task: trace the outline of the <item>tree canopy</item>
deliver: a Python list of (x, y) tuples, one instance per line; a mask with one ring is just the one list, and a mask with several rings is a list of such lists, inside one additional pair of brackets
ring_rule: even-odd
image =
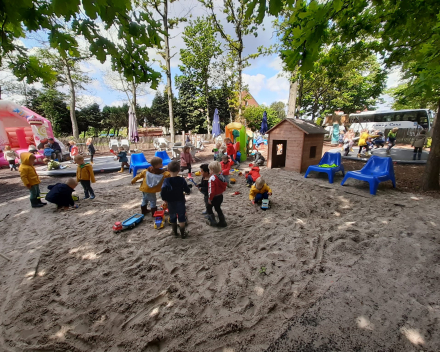
[[(19, 79), (26, 79), (28, 83), (34, 82), (40, 79), (50, 83), (54, 78), (54, 73), (50, 66), (41, 63), (37, 57), (28, 54), (26, 49), (21, 45), (19, 39), (25, 38), (28, 33), (39, 31), (46, 34), (48, 42), (52, 48), (57, 48), (62, 55), (79, 56), (79, 47), (78, 36), (82, 36), (89, 45), (90, 53), (102, 63), (106, 60), (107, 56), (111, 57), (112, 67), (130, 80), (135, 76), (139, 78), (141, 82), (150, 82), (154, 88), (158, 83), (160, 75), (149, 66), (147, 48), (160, 45), (159, 26), (148, 11), (133, 10), (131, 0), (110, 0), (106, 1), (78, 0), (61, 1), (57, 0), (42, 1), (32, 0), (3, 0), (0, 6), (0, 37), (2, 38), (0, 46), (0, 66), (7, 60), (10, 68)], [(105, 32), (114, 28), (118, 33), (118, 43), (113, 42), (106, 37)], [(67, 23), (71, 27), (66, 30)]]

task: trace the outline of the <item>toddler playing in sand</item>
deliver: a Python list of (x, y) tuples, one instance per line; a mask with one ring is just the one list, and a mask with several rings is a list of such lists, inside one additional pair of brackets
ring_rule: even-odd
[(172, 235), (178, 236), (177, 229), (177, 219), (179, 222), (180, 235), (182, 239), (186, 238), (188, 234), (186, 230), (186, 216), (185, 197), (184, 193), (189, 194), (190, 190), (184, 178), (179, 176), (180, 165), (178, 161), (173, 161), (168, 165), (168, 169), (171, 176), (164, 180), (161, 190), (161, 196), (163, 200), (167, 202), (168, 210), (169, 210), (170, 222), (172, 226)]
[(272, 191), (265, 181), (262, 177), (259, 177), (256, 181), (254, 185), (250, 188), (249, 198), (253, 204), (261, 202), (264, 199), (268, 199), (269, 196), (272, 195)]
[(73, 202), (72, 194), (78, 184), (78, 182), (74, 179), (70, 178), (64, 183), (57, 183), (54, 185), (48, 185), (49, 192), (46, 196), (46, 200), (57, 205), (57, 210), (66, 210), (75, 209), (79, 207)]
[[(207, 210), (208, 214), (208, 223), (210, 226), (225, 227), (227, 226), (224, 215), (221, 209), (221, 205), (223, 201), (223, 192), (226, 190), (227, 184), (225, 177), (221, 173), (221, 167), (219, 162), (212, 162), (208, 165), (210, 172), (210, 177), (208, 183), (208, 206)], [(213, 210), (213, 209), (214, 207), (218, 215), (219, 221), (217, 224)]]
[(8, 145), (6, 145), (4, 151), (3, 150), (4, 156), (4, 158), (8, 161), (10, 169), (12, 172), (13, 170), (17, 171), (17, 167), (15, 163), (16, 158), (19, 158), (19, 155), (13, 150), (10, 149), (12, 148)]
[(124, 172), (124, 168), (126, 165), (128, 169), (129, 167), (128, 160), (126, 151), (125, 151), (124, 147), (119, 147), (119, 152), (117, 156), (118, 159), (121, 164), (121, 170), (117, 172), (121, 173)]
[(260, 173), (259, 172), (260, 170), (258, 166), (253, 166), (250, 171), (246, 177), (247, 185), (249, 187), (251, 187), (254, 182), (260, 177)]
[(149, 202), (150, 203), (151, 211), (153, 217), (156, 210), (157, 210), (156, 199), (156, 193), (161, 191), (161, 189), (164, 179), (170, 177), (170, 173), (162, 169), (163, 165), (162, 159), (158, 157), (153, 157), (150, 161), (151, 166), (132, 179), (131, 184), (135, 184), (137, 180), (141, 179), (143, 180), (139, 189), (143, 192), (143, 197), (141, 206), (141, 210), (142, 214), (147, 215), (149, 211), (147, 208)]
[(200, 183), (196, 186), (199, 190), (204, 196), (205, 207), (205, 211), (201, 213), (204, 215), (208, 214), (207, 210), (208, 208), (208, 194), (209, 174), (209, 169), (208, 164), (201, 164), (200, 167), (202, 179)]
[(195, 161), (190, 152), (190, 148), (189, 146), (185, 146), (183, 149), (183, 151), (180, 156), (180, 171), (188, 170), (188, 177), (190, 178), (192, 177), (191, 170), (191, 166)]
[(222, 174), (225, 178), (228, 185), (229, 187), (229, 179), (230, 171), (231, 167), (235, 164), (234, 163), (232, 160), (231, 161), (227, 155), (223, 155), (222, 160), (222, 162), (220, 163), (222, 170)]
[(77, 170), (76, 177), (77, 175), (77, 180), (82, 186), (84, 190), (85, 195), (85, 199), (94, 199), (95, 195), (90, 183), (95, 183), (94, 171), (92, 165), (84, 162), (84, 157), (81, 155), (76, 155), (74, 160), (77, 165)]
[(230, 138), (225, 138), (224, 142), (226, 146), (226, 153), (237, 166), (238, 168), (240, 165), (238, 161), (239, 160), (235, 160), (236, 151), (235, 150), (234, 144), (232, 142)]
[(31, 153), (27, 152), (20, 153), (21, 164), (19, 168), (20, 175), (23, 183), (30, 191), (30, 200), (32, 208), (36, 208), (41, 207), (47, 204), (41, 201), (40, 196), (40, 191), (39, 186), (40, 182), (41, 182), (35, 169), (33, 165), (36, 159), (35, 155)]

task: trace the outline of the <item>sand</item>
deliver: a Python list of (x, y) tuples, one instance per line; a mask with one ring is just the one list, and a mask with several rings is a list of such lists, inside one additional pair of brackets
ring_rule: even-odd
[[(248, 202), (248, 190), (243, 177), (225, 192), (224, 210), (228, 224), (225, 230), (207, 226), (203, 217), (203, 197), (197, 191), (187, 197), (190, 236), (184, 240), (170, 236), (170, 227), (155, 231), (151, 217), (134, 229), (117, 234), (112, 233), (113, 222), (127, 218), (140, 210), (141, 194), (137, 186), (131, 186), (129, 173), (97, 175), (96, 200), (79, 201), (79, 210), (64, 213), (54, 212), (54, 205), (31, 210), (25, 189), (15, 188), (0, 195), (0, 252), (12, 260), (0, 259), (0, 351), (202, 351), (225, 352), (250, 351), (439, 351), (440, 286), (438, 278), (440, 273), (440, 201), (380, 186), (377, 196), (369, 196), (367, 185), (351, 180), (342, 188), (337, 182), (332, 186), (322, 177), (305, 178), (297, 173), (262, 168), (262, 173), (273, 190), (272, 209), (264, 211)], [(60, 179), (43, 178), (41, 190)], [(232, 195), (237, 190), (243, 194)]]

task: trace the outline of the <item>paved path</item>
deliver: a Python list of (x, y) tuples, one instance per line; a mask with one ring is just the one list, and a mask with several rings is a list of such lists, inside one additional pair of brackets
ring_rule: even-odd
[[(428, 158), (429, 152), (424, 150), (422, 153), (421, 160), (413, 160), (413, 149), (395, 147), (391, 149), (391, 154), (389, 155), (393, 161), (399, 164), (425, 164)], [(349, 153), (347, 157), (343, 156), (344, 159), (355, 160), (367, 161), (369, 158), (358, 158), (357, 153), (359, 149), (357, 146), (353, 148), (354, 151)], [(384, 157), (388, 156), (386, 153), (386, 148), (373, 149), (373, 155)], [(330, 149), (330, 152), (341, 152), (341, 148), (336, 148)]]

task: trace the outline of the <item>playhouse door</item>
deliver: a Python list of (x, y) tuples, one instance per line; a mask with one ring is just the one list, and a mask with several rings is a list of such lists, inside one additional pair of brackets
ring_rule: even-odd
[(286, 151), (287, 141), (283, 140), (275, 140), (273, 141), (272, 150), (272, 167), (275, 168), (285, 167), (286, 159)]

